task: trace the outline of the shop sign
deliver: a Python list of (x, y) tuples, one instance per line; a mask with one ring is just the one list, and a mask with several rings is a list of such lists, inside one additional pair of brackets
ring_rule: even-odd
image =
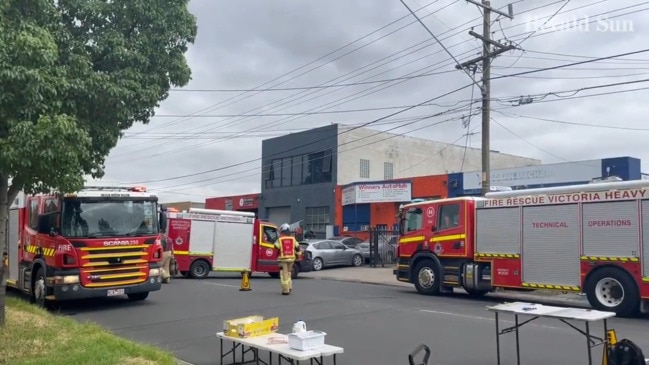
[[(547, 165), (539, 165), (516, 168), (500, 169), (491, 171), (490, 184), (502, 187), (509, 187), (579, 182), (587, 182), (596, 177), (601, 176), (602, 160), (588, 160)], [(474, 190), (481, 189), (481, 171), (469, 172), (463, 174), (463, 184), (464, 190)]]
[(342, 205), (373, 203), (396, 202), (407, 202), (411, 201), (412, 195), (411, 182), (401, 182), (399, 183), (382, 183), (360, 184), (344, 188), (342, 192)]

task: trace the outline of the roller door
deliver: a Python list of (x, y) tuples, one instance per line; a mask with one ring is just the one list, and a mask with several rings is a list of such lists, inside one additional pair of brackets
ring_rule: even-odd
[(267, 208), (268, 216), (268, 220), (273, 223), (279, 226), (284, 223), (291, 223), (291, 210), (290, 205), (286, 207), (279, 207)]

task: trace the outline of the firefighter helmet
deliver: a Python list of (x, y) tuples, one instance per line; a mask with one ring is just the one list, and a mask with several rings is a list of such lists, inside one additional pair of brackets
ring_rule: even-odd
[(291, 232), (290, 225), (286, 223), (285, 223), (280, 226), (280, 233), (289, 233)]

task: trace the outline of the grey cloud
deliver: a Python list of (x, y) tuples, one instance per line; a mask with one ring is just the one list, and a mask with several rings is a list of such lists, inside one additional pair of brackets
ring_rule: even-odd
[[(195, 0), (189, 6), (200, 22), (197, 41), (187, 54), (193, 73), (191, 82), (185, 89), (241, 89), (252, 88), (314, 60), (408, 13), (397, 0), (337, 0), (328, 2)], [(261, 140), (271, 136), (336, 122), (358, 124), (371, 121), (397, 110), (374, 111), (286, 117), (193, 118), (174, 122), (174, 118), (156, 118), (147, 126), (137, 125), (130, 129), (107, 160), (107, 178), (120, 181), (150, 181), (197, 173), (259, 158)], [(527, 115), (571, 122), (642, 127), (642, 116), (647, 115), (646, 92), (641, 92), (540, 103), (508, 108), (505, 98), (576, 89), (583, 87), (643, 78), (647, 76), (610, 77), (641, 72), (649, 65), (647, 54), (631, 57), (647, 61), (632, 63), (618, 60), (584, 65), (579, 68), (600, 70), (556, 70), (493, 81), (492, 97), (502, 99), (491, 107), (509, 114)], [(241, 114), (257, 108), (256, 113), (299, 113), (312, 109), (345, 110), (416, 104), (470, 83), (465, 73), (457, 72), (410, 80), (349, 102), (343, 102), (383, 87), (373, 84), (336, 89), (250, 93), (227, 102), (239, 93), (193, 92), (173, 92), (157, 111), (159, 115), (188, 115), (215, 104), (221, 105), (201, 114)], [(494, 119), (539, 148), (532, 147), (496, 124), (492, 125), (492, 149), (538, 158), (549, 163), (562, 161), (551, 154), (570, 160), (626, 155), (649, 159), (644, 147), (647, 133), (564, 125), (506, 116), (493, 111)], [(317, 85), (341, 76), (420, 42), (429, 40), (430, 47), (360, 75), (372, 65), (345, 77), (350, 84), (374, 76), (372, 80), (398, 77), (425, 67), (432, 71), (454, 70), (450, 56), (434, 42), (420, 25), (416, 23), (356, 52), (282, 85), (291, 87)], [(525, 50), (589, 56), (603, 56), (641, 49), (649, 20), (645, 10), (617, 19), (633, 21), (635, 31), (627, 33), (563, 31), (531, 37), (522, 44)], [(181, 179), (147, 183), (152, 188), (158, 189), (166, 200), (202, 200), (206, 197), (259, 191), (259, 161), (242, 166)], [(459, 33), (442, 41), (461, 62), (474, 57), (480, 52), (480, 44), (468, 34), (469, 24), (451, 32), (448, 30), (480, 16), (477, 8), (462, 1), (440, 0), (417, 14), (424, 16), (448, 4), (453, 5), (423, 20), (436, 35)], [(456, 140), (466, 133), (457, 113), (403, 126), (404, 122), (378, 123), (372, 128), (449, 142)], [(554, 1), (517, 2), (514, 6), (515, 20), (503, 19), (493, 27), (494, 38), (521, 41), (534, 16), (542, 17), (554, 14), (562, 2), (528, 14), (522, 12)], [(514, 50), (494, 60), (493, 77), (578, 61), (582, 58), (526, 53), (510, 68), (521, 52)], [(596, 3), (570, 3), (565, 10), (584, 7), (557, 17), (553, 24), (632, 5), (632, 0)], [(469, 88), (436, 101), (441, 106), (427, 106), (403, 113), (390, 119), (437, 113), (471, 98)], [(285, 80), (415, 20), (408, 17), (377, 34), (319, 62), (280, 80)], [(471, 120), (471, 146), (480, 147), (480, 119), (479, 115)], [(644, 86), (632, 85), (578, 93), (582, 95)], [(231, 132), (247, 133), (251, 130), (267, 131), (262, 135), (255, 131), (251, 138), (233, 138)], [(455, 121), (412, 131), (453, 116), (458, 117)], [(408, 1), (414, 10), (432, 1), (428, 0)], [(465, 168), (475, 170), (480, 166), (478, 161), (467, 163)], [(190, 134), (201, 135), (200, 139), (179, 139)], [(481, 21), (474, 21), (475, 31), (481, 32)], [(278, 101), (289, 96), (294, 102)], [(507, 2), (491, 1), (497, 7)], [(474, 98), (479, 99), (479, 90), (474, 90)], [(636, 70), (613, 70), (624, 67)], [(545, 100), (557, 99), (550, 95)]]

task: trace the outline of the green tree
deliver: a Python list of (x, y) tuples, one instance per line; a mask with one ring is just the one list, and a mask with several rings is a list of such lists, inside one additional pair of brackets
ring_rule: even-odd
[[(193, 43), (197, 32), (196, 19), (188, 10), (188, 0), (16, 0), (1, 0), (0, 5), (0, 139), (0, 247), (6, 248), (6, 240), (8, 209), (20, 191), (27, 193), (58, 191), (74, 191), (82, 187), (84, 175), (103, 177), (105, 158), (125, 131), (137, 122), (148, 123), (159, 103), (167, 98), (170, 87), (187, 85), (192, 74), (184, 56), (189, 44)], [(4, 304), (0, 309), (0, 324), (4, 319)]]

